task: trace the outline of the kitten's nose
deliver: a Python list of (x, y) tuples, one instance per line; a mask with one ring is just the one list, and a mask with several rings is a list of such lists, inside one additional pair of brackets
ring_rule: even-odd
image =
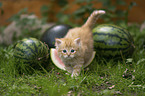
[(70, 53), (68, 53), (68, 57), (70, 57)]

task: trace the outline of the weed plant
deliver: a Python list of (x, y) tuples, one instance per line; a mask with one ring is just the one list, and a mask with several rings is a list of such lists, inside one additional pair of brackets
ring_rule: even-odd
[[(144, 29), (141, 33), (138, 26), (133, 25), (129, 27), (128, 28), (128, 29), (133, 36), (135, 41), (135, 47), (136, 45), (135, 51), (132, 57), (131, 58), (127, 58), (123, 61), (124, 60), (114, 61), (113, 59), (108, 61), (102, 58), (95, 58), (91, 64), (86, 69), (82, 70), (81, 75), (76, 78), (78, 79), (71, 78), (69, 74), (66, 72), (57, 68), (57, 67), (53, 65), (49, 57), (49, 61), (50, 61), (47, 67), (48, 68), (44, 67), (40, 70), (33, 69), (33, 72), (28, 72), (32, 70), (32, 69), (26, 69), (30, 66), (23, 66), (26, 64), (21, 63), (17, 64), (13, 56), (13, 47), (12, 45), (7, 47), (0, 47), (0, 95), (5, 96), (3, 95), (10, 96), (28, 96), (35, 95), (42, 96), (40, 95), (46, 96), (79, 95), (84, 96), (111, 95), (122, 95), (129, 96), (134, 95), (141, 96), (145, 94), (145, 61), (144, 56), (145, 58), (145, 51), (144, 47), (145, 41), (143, 36), (145, 32), (145, 30)], [(17, 65), (19, 65), (19, 69), (18, 67)], [(21, 75), (20, 73), (21, 70)]]

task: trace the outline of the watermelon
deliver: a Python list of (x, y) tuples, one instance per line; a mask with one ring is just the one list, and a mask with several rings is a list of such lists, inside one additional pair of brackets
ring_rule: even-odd
[[(50, 50), (50, 56), (53, 63), (59, 68), (63, 70), (66, 70), (65, 67), (64, 63), (62, 61), (59, 57), (56, 49), (52, 48)], [(84, 68), (88, 66), (93, 60), (95, 56), (95, 51), (94, 51), (90, 59), (91, 60), (87, 60), (89, 61), (85, 64)]]
[(62, 24), (58, 25), (55, 25), (51, 27), (45, 31), (41, 38), (41, 41), (46, 43), (47, 45), (48, 43), (49, 48), (55, 48), (54, 44), (55, 42), (55, 38), (63, 38), (67, 33), (70, 28), (72, 28), (70, 25)]
[(14, 52), (14, 56), (17, 60), (22, 62), (26, 64), (26, 63), (32, 65), (32, 67), (37, 65), (35, 64), (41, 63), (48, 58), (48, 47), (43, 43), (39, 40), (34, 38), (26, 38), (20, 41), (15, 45)]
[(93, 29), (93, 33), (94, 45), (94, 50), (95, 50), (97, 55), (99, 56), (108, 57), (106, 58), (111, 57), (111, 58), (114, 57), (120, 57), (125, 56), (123, 57), (130, 56), (131, 56), (133, 52), (134, 48), (133, 39), (129, 32), (125, 29), (116, 25), (108, 24), (101, 24), (103, 25), (99, 25)]

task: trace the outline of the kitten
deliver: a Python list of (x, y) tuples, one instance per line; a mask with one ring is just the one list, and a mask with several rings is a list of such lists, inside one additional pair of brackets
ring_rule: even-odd
[(93, 41), (92, 30), (94, 26), (96, 21), (100, 15), (105, 14), (105, 11), (101, 10), (95, 10), (90, 16), (86, 22), (82, 27), (77, 27), (70, 29), (64, 38), (56, 38), (55, 41), (56, 50), (57, 50), (59, 56), (65, 65), (67, 71), (72, 74), (71, 77), (79, 75), (81, 70), (87, 61), (89, 60), (93, 53)]

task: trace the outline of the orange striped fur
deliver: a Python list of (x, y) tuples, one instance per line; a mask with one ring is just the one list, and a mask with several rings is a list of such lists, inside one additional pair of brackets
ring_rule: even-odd
[(94, 11), (90, 16), (85, 24), (81, 27), (76, 27), (69, 30), (67, 34), (64, 38), (56, 38), (56, 40), (55, 45), (58, 52), (59, 56), (64, 63), (67, 71), (73, 75), (70, 76), (78, 76), (80, 73), (81, 69), (90, 58), (92, 56), (93, 52), (93, 40), (92, 29), (97, 19), (100, 15), (105, 13), (105, 11), (100, 10), (98, 11)]

